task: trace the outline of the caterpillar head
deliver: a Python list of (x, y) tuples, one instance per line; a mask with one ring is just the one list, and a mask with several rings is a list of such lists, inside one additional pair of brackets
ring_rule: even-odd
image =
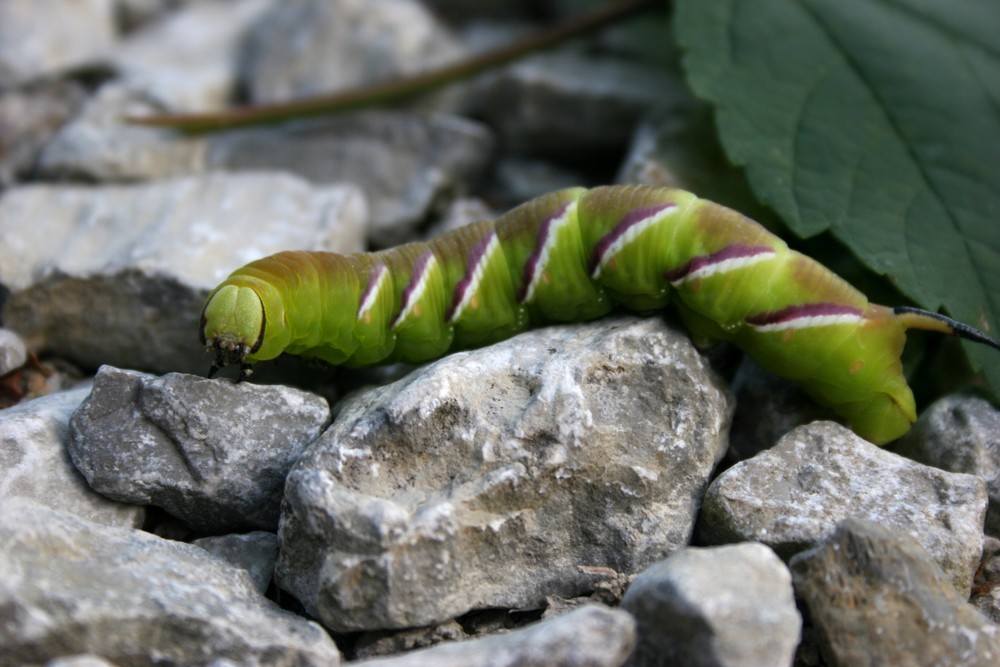
[(247, 357), (258, 351), (264, 341), (266, 318), (263, 301), (254, 289), (226, 283), (210, 295), (202, 312), (200, 328), (200, 340), (207, 350), (216, 354), (208, 375), (210, 379), (220, 369), (231, 364), (240, 364), (241, 370), (237, 382), (247, 379), (252, 371)]

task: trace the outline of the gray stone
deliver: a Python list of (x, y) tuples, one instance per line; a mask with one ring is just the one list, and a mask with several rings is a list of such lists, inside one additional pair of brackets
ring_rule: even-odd
[(594, 159), (594, 154), (621, 151), (627, 146), (635, 126), (650, 109), (670, 102), (679, 83), (665, 83), (664, 70), (632, 61), (605, 56), (591, 57), (573, 52), (564, 51), (534, 56), (519, 62), (470, 89), (470, 107), (497, 129), (504, 146), (510, 150), (538, 155), (554, 155), (565, 161), (572, 157)]
[(977, 575), (972, 588), (970, 603), (985, 616), (995, 622), (1000, 624), (1000, 539), (987, 535), (984, 540), (983, 554), (980, 566), (977, 571)]
[(819, 631), (823, 655), (831, 666), (853, 667), (899, 665), (953, 665), (992, 667), (1000, 662), (1000, 628), (976, 613), (954, 589), (950, 580), (917, 542), (903, 531), (891, 531), (868, 521), (848, 519), (839, 526), (824, 544), (794, 557), (790, 564), (797, 593), (806, 604), (810, 618)]
[(333, 427), (305, 453), (288, 477), (279, 536), (282, 544), (276, 576), (280, 586), (295, 595), (309, 612), (335, 631), (412, 627), (439, 622), (477, 608), (542, 608), (548, 596), (571, 598), (588, 593), (612, 571), (633, 574), (687, 543), (708, 476), (725, 449), (730, 408), (729, 395), (684, 334), (666, 328), (658, 319), (616, 318), (583, 325), (554, 327), (525, 334), (485, 349), (452, 355), (389, 386), (359, 394), (343, 406)]
[(40, 174), (50, 178), (76, 177), (100, 181), (162, 178), (211, 171), (282, 170), (298, 174), (317, 184), (352, 182), (361, 188), (372, 204), (372, 241), (384, 247), (411, 239), (436, 203), (468, 188), (485, 172), (493, 146), (493, 135), (481, 124), (455, 116), (384, 110), (375, 110), (286, 123), (278, 126), (249, 128), (211, 135), (183, 135), (164, 129), (123, 125), (122, 117), (159, 111), (147, 97), (114, 82), (105, 85), (77, 118), (61, 130), (43, 152), (39, 162)]
[(0, 244), (9, 252), (0, 268), (0, 284), (11, 290), (1, 314), (5, 324), (23, 336), (31, 349), (52, 351), (92, 369), (104, 363), (164, 372), (174, 370), (204, 373), (207, 361), (197, 341), (197, 322), (207, 292), (237, 267), (257, 258), (290, 248), (345, 251), (359, 251), (364, 236), (365, 204), (357, 188), (345, 185), (317, 188), (287, 173), (212, 174), (145, 185), (88, 187), (55, 185), (24, 186), (6, 192), (0, 200)]
[(59, 657), (46, 662), (44, 667), (117, 667), (114, 663), (109, 662), (100, 657), (89, 654), (78, 654), (76, 655)]
[(208, 138), (198, 135), (184, 135), (171, 130), (126, 124), (122, 118), (161, 113), (165, 110), (151, 98), (113, 79), (103, 85), (87, 102), (77, 116), (58, 131), (39, 156), (38, 165), (39, 176), (51, 179), (71, 178), (98, 182), (158, 179), (198, 174), (206, 171), (204, 160)]
[(218, 111), (228, 106), (235, 93), (238, 81), (238, 62), (241, 45), (251, 25), (268, 9), (276, 4), (273, 0), (213, 0), (188, 4), (145, 28), (128, 36), (113, 53), (113, 61), (118, 71), (120, 81), (131, 90), (139, 92), (163, 109), (184, 112)]
[(66, 511), (95, 522), (114, 526), (139, 527), (145, 518), (145, 508), (113, 501), (93, 491), (73, 465), (66, 449), (69, 433), (68, 423), (71, 415), (90, 392), (89, 387), (50, 395), (21, 403), (16, 406), (0, 411), (0, 498), (25, 497), (52, 508)]
[(277, 536), (273, 532), (255, 531), (250, 533), (215, 536), (196, 539), (192, 543), (248, 572), (259, 592), (265, 594), (272, 579), (278, 552)]
[(122, 31), (127, 34), (132, 32), (160, 18), (176, 6), (180, 0), (116, 0), (116, 11)]
[(440, 200), (468, 188), (485, 171), (493, 145), (492, 135), (483, 125), (455, 116), (394, 111), (375, 110), (285, 124), (275, 128), (257, 128), (228, 132), (211, 139), (206, 160), (211, 168), (226, 169), (280, 168), (296, 173), (316, 183), (348, 181), (360, 186), (371, 204), (371, 242), (381, 247), (412, 240), (416, 229)]
[(304, 448), (318, 436), (329, 421), (329, 409), (324, 398), (283, 386), (262, 386), (176, 374), (160, 378), (105, 366), (98, 371), (91, 395), (72, 416), (70, 455), (91, 486), (103, 494), (127, 502), (156, 505), (209, 535), (258, 529), (276, 530), (285, 476)]
[(705, 497), (698, 526), (703, 539), (709, 543), (759, 541), (769, 545), (784, 559), (827, 538), (841, 521), (853, 515), (914, 536), (946, 572), (956, 590), (967, 596), (981, 551), (986, 495), (983, 482), (974, 476), (947, 472), (916, 463), (881, 449), (833, 422), (817, 422), (791, 431), (773, 448), (730, 468), (713, 481)]
[(206, 666), (219, 659), (242, 665), (338, 665), (340, 653), (321, 627), (277, 607), (257, 592), (248, 574), (191, 545), (166, 540), (136, 530), (103, 526), (17, 498), (0, 501), (0, 604), (4, 622), (0, 624), (0, 666), (37, 664), (53, 658), (86, 653), (122, 665), (182, 664)]
[(989, 502), (985, 523), (985, 533), (1000, 537), (1000, 411), (984, 399), (966, 396), (953, 396), (940, 399), (923, 412), (911, 432), (898, 443), (897, 452), (929, 465), (953, 472), (966, 473), (978, 476), (985, 481)]
[(491, 182), (497, 191), (492, 197), (500, 200), (506, 208), (512, 208), (533, 198), (561, 189), (578, 186), (588, 181), (583, 173), (539, 159), (528, 158), (514, 155), (501, 157), (497, 162)]
[(353, 647), (353, 659), (363, 660), (392, 655), (428, 647), (448, 641), (458, 641), (471, 639), (473, 635), (454, 619), (443, 623), (425, 627), (386, 631), (370, 631), (361, 633)]
[(4, 329), (0, 328), (0, 376), (3, 376), (19, 368), (24, 365), (27, 359), (27, 350), (23, 340), (14, 332), (8, 329)]
[(115, 40), (114, 9), (113, 0), (4, 0), (0, 5), (0, 90), (45, 77), (54, 77), (69, 70), (103, 63)]
[(75, 115), (84, 102), (86, 94), (84, 87), (74, 81), (55, 81), (0, 93), (0, 189), (10, 185), (33, 169), (41, 151), (60, 127)]
[(300, 0), (278, 3), (259, 20), (246, 45), (246, 84), (250, 98), (256, 103), (267, 103), (320, 95), (353, 86), (380, 82), (423, 71), (437, 65), (460, 59), (463, 53), (460, 43), (421, 3), (414, 0)]
[(642, 572), (630, 586), (621, 606), (637, 619), (638, 645), (628, 664), (637, 667), (655, 667), (671, 665), (701, 666), (776, 667), (792, 664), (801, 629), (801, 619), (795, 605), (790, 573), (774, 552), (761, 544), (745, 543), (726, 547), (683, 549)]
[(473, 664), (479, 667), (618, 667), (623, 664), (635, 644), (635, 622), (629, 614), (597, 605), (590, 605), (558, 617), (506, 634), (469, 641), (452, 643), (412, 652), (401, 656), (371, 660), (357, 663), (366, 667), (465, 667)]
[(727, 459), (736, 462), (750, 458), (760, 452), (773, 446), (786, 434), (795, 428), (815, 421), (837, 419), (833, 411), (818, 404), (791, 381), (774, 375), (761, 368), (748, 357), (744, 356), (731, 382), (731, 387), (737, 398)]

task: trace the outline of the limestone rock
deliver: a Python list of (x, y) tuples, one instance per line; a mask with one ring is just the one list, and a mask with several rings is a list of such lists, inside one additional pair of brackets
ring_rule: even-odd
[(982, 547), (982, 528), (986, 506), (985, 484), (978, 478), (927, 467), (881, 449), (833, 422), (816, 422), (789, 432), (776, 446), (730, 468), (714, 480), (705, 497), (699, 525), (701, 536), (710, 544), (751, 540), (765, 543), (786, 558), (827, 538), (841, 521), (849, 517), (867, 518), (887, 528), (913, 535), (943, 569), (958, 592), (967, 596)]
[(17, 498), (0, 501), (0, 607), (5, 621), (0, 624), (0, 663), (3, 667), (42, 663), (48, 659), (86, 653), (120, 665), (155, 664), (210, 665), (224, 661), (244, 665), (304, 665), (326, 666), (339, 664), (339, 652), (321, 627), (277, 607), (258, 593), (248, 574), (191, 545), (166, 540), (136, 530), (103, 526)]
[(622, 602), (622, 607), (637, 619), (638, 645), (628, 664), (634, 667), (656, 667), (674, 665), (717, 667), (775, 667), (792, 664), (799, 638), (801, 619), (795, 605), (790, 573), (774, 552), (761, 544), (744, 543), (731, 546), (707, 548), (686, 548), (647, 569), (634, 580)]
[(104, 63), (115, 40), (114, 11), (114, 0), (4, 0), (0, 5), (0, 90), (45, 77), (53, 77), (66, 71)]
[(986, 533), (1000, 537), (1000, 411), (985, 400), (973, 397), (953, 396), (940, 399), (923, 412), (911, 432), (899, 442), (897, 451), (923, 463), (953, 472), (972, 474), (984, 480), (989, 500), (985, 523)]
[(23, 497), (55, 509), (66, 511), (95, 522), (114, 526), (139, 527), (145, 516), (144, 508), (111, 500), (95, 492), (73, 465), (67, 451), (70, 415), (90, 393), (89, 386), (43, 397), (0, 411), (0, 498)]
[(847, 518), (822, 545), (793, 557), (791, 565), (796, 591), (808, 608), (810, 618), (820, 631), (822, 648), (827, 661), (834, 666), (934, 665), (993, 666), (1000, 662), (1000, 627), (983, 618), (956, 593), (950, 580), (917, 542), (903, 531), (892, 531), (868, 521)]
[(197, 323), (206, 293), (239, 265), (288, 248), (347, 251), (360, 250), (365, 233), (365, 203), (356, 188), (346, 185), (317, 188), (288, 174), (249, 173), (245, 174), (216, 174), (141, 185), (88, 187), (59, 185), (30, 185), (7, 191), (0, 200), (0, 243), (8, 253), (0, 267), (0, 283), (12, 291), (1, 313), (5, 325), (22, 335), (31, 349), (54, 351), (88, 368), (106, 363), (149, 370), (204, 372), (207, 364), (197, 339)]
[(213, 534), (259, 529), (275, 531), (286, 473), (307, 445), (318, 436), (329, 421), (329, 409), (324, 398), (282, 386), (271, 387), (173, 374), (161, 378), (105, 366), (97, 373), (92, 394), (72, 416), (70, 455), (91, 486), (107, 496), (128, 502), (158, 506), (202, 532)]
[(627, 613), (592, 604), (556, 618), (505, 634), (469, 641), (452, 643), (412, 652), (401, 656), (378, 659), (357, 663), (366, 667), (465, 667), (473, 664), (479, 667), (550, 667), (556, 665), (570, 667), (620, 667), (635, 645), (635, 622)]
[(462, 57), (462, 46), (422, 3), (414, 0), (300, 0), (296, 2), (279, 2), (258, 21), (246, 44), (244, 65), (249, 96), (257, 103), (277, 102), (325, 94), (352, 86), (376, 83), (419, 72)]
[(251, 25), (274, 4), (274, 0), (212, 0), (187, 4), (156, 22), (128, 36), (114, 52), (113, 57), (122, 84), (134, 91), (140, 92), (162, 108), (180, 112), (196, 112), (220, 110), (228, 106), (233, 98), (239, 81), (239, 59), (240, 47)]
[(275, 533), (263, 531), (254, 531), (250, 533), (214, 536), (196, 539), (192, 543), (250, 573), (256, 587), (262, 595), (266, 592), (272, 579), (278, 551), (277, 537)]
[(608, 570), (633, 574), (687, 543), (708, 476), (725, 449), (730, 405), (727, 393), (684, 334), (667, 329), (660, 320), (623, 318), (529, 332), (482, 350), (453, 354), (389, 386), (360, 394), (343, 407), (333, 427), (307, 451), (288, 477), (280, 531), (279, 585), (297, 597), (311, 614), (336, 631), (408, 627), (439, 622), (476, 608), (542, 608), (548, 595), (569, 598), (589, 592)]

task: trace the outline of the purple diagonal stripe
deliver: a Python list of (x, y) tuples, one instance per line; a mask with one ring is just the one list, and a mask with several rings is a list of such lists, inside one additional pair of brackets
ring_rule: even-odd
[(373, 266), (369, 275), (369, 279), (364, 291), (359, 301), (359, 309), (358, 314), (361, 315), (361, 310), (374, 291), (378, 286), (380, 278), (384, 272), (388, 270), (384, 263), (380, 262)]
[(859, 317), (863, 315), (863, 311), (855, 307), (832, 303), (817, 303), (801, 305), (790, 306), (777, 311), (767, 312), (747, 317), (744, 321), (753, 326), (763, 326), (790, 322), (797, 319), (821, 316), (838, 315), (854, 315)]
[(565, 214), (572, 202), (568, 202), (544, 219), (539, 226), (537, 234), (535, 246), (524, 267), (522, 283), (516, 296), (517, 303), (522, 303), (527, 294), (527, 290), (534, 280), (536, 275), (543, 267), (538, 267), (546, 243), (553, 232), (555, 221)]
[(467, 291), (471, 286), (475, 272), (480, 262), (484, 261), (486, 251), (496, 234), (495, 230), (491, 228), (483, 235), (470, 252), (464, 276), (456, 285), (451, 306), (449, 308), (445, 318), (447, 322), (451, 321), (452, 316), (464, 299)]
[(732, 259), (750, 257), (762, 254), (774, 254), (774, 249), (768, 246), (751, 246), (739, 244), (733, 244), (711, 254), (695, 257), (680, 267), (667, 272), (666, 277), (672, 283), (680, 281), (695, 271)]
[(399, 323), (399, 319), (403, 314), (407, 312), (411, 299), (416, 288), (428, 267), (433, 255), (432, 250), (427, 250), (417, 260), (412, 271), (411, 279), (402, 294), (400, 310), (394, 318), (391, 327)]
[(617, 224), (611, 232), (602, 237), (593, 249), (589, 267), (590, 274), (594, 273), (608, 249), (628, 231), (633, 226), (668, 209), (676, 208), (676, 204), (669, 203), (660, 205), (636, 209), (626, 214)]

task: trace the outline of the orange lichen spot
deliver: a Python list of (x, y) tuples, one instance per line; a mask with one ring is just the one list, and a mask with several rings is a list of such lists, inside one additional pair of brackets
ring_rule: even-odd
[(849, 368), (849, 371), (851, 375), (857, 374), (860, 370), (864, 367), (865, 363), (863, 359), (860, 359), (853, 362)]
[(795, 331), (794, 329), (787, 329), (782, 332), (782, 342), (786, 343), (790, 342), (794, 335)]

